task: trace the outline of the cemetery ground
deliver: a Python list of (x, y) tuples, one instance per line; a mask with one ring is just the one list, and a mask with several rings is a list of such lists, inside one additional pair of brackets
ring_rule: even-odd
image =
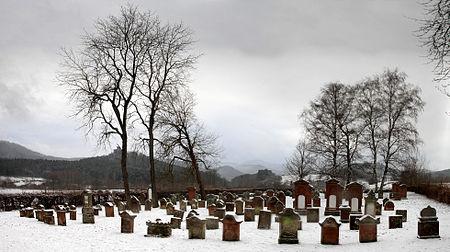
[[(165, 209), (154, 208), (150, 211), (144, 211), (144, 205), (134, 221), (134, 233), (126, 234), (120, 232), (121, 220), (115, 207), (115, 217), (105, 217), (105, 208), (95, 218), (95, 224), (82, 224), (81, 206), (77, 208), (77, 220), (67, 220), (67, 226), (49, 225), (39, 222), (34, 218), (20, 218), (18, 210), (7, 212), (0, 212), (0, 251), (53, 251), (57, 250), (66, 251), (347, 251), (450, 251), (450, 206), (427, 198), (422, 195), (408, 192), (408, 198), (400, 201), (394, 201), (395, 209), (407, 209), (407, 220), (400, 229), (388, 229), (388, 216), (394, 215), (395, 211), (383, 211), (378, 226), (378, 242), (360, 243), (357, 230), (349, 230), (349, 223), (344, 223), (340, 226), (339, 245), (324, 245), (320, 243), (321, 229), (318, 223), (306, 223), (306, 216), (301, 216), (303, 229), (298, 231), (299, 244), (278, 244), (279, 228), (279, 223), (275, 222), (275, 214), (272, 214), (272, 224), (269, 230), (257, 229), (258, 221), (257, 215), (254, 222), (242, 222), (240, 229), (240, 241), (222, 241), (222, 223), (217, 230), (206, 230), (206, 239), (188, 239), (188, 232), (185, 219), (191, 207), (188, 206), (180, 229), (172, 229), (172, 236), (167, 238), (149, 237), (144, 236), (147, 232), (146, 221), (154, 221), (158, 218), (165, 222), (169, 222), (171, 216), (167, 215)], [(418, 221), (417, 217), (420, 211), (429, 205), (436, 209), (439, 222), (440, 238), (436, 239), (417, 239)], [(323, 220), (325, 202), (324, 195), (321, 193), (320, 219)], [(196, 210), (202, 218), (206, 218), (208, 214), (207, 208), (200, 208)], [(293, 201), (291, 197), (286, 197), (286, 207), (293, 207)], [(243, 216), (237, 216), (238, 220), (243, 220)], [(175, 208), (179, 209), (179, 202)]]

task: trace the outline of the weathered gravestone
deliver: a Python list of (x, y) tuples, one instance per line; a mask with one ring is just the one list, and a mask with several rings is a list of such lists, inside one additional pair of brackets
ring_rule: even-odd
[(358, 230), (359, 228), (358, 223), (357, 225), (356, 220), (361, 218), (362, 217), (364, 216), (361, 214), (350, 214), (349, 219), (349, 229), (352, 230)]
[(215, 229), (219, 229), (219, 218), (215, 217), (210, 217), (206, 218), (206, 229), (208, 230)]
[(212, 204), (208, 205), (208, 212), (209, 216), (214, 216), (215, 212), (216, 206), (215, 204)]
[(217, 218), (222, 219), (224, 218), (226, 213), (225, 208), (216, 208), (214, 213), (214, 217), (219, 217)]
[(25, 211), (25, 217), (30, 218), (34, 218), (34, 209), (30, 207), (28, 207), (24, 209)]
[(99, 211), (101, 211), (101, 206), (100, 205), (97, 205), (93, 206), (94, 211), (94, 215), (98, 216), (99, 215)]
[(65, 209), (63, 210), (59, 210), (55, 211), (57, 212), (57, 219), (58, 225), (62, 226), (66, 226), (66, 211)]
[(384, 204), (384, 210), (387, 211), (394, 211), (394, 205), (393, 201), (389, 200)]
[(349, 222), (349, 218), (351, 210), (351, 209), (352, 208), (347, 205), (342, 205), (339, 207), (340, 211), (340, 221), (343, 223), (347, 223)]
[(124, 211), (120, 213), (121, 221), (121, 233), (133, 233), (134, 231), (134, 220), (136, 217), (136, 215), (134, 215), (130, 212), (128, 211)]
[(173, 214), (174, 216), (175, 217), (183, 219), (184, 213), (184, 211), (178, 210), (174, 210)]
[(206, 229), (205, 220), (202, 220), (198, 218), (198, 217), (194, 215), (189, 218), (189, 222), (187, 219), (187, 223), (189, 223), (188, 231), (188, 235), (189, 239), (205, 239), (205, 231)]
[(106, 202), (104, 206), (105, 206), (105, 216), (108, 217), (114, 217), (114, 206), (112, 202)]
[(156, 219), (156, 221), (155, 222), (147, 221), (146, 224), (148, 226), (147, 231), (147, 235), (144, 236), (146, 237), (170, 237), (172, 233), (172, 229), (170, 223), (162, 223), (160, 219)]
[(375, 207), (375, 211), (376, 215), (382, 215), (382, 205), (377, 201), (376, 200)]
[(119, 216), (121, 212), (126, 210), (126, 208), (124, 202), (123, 202), (119, 200), (117, 201), (116, 202), (117, 209), (118, 211)]
[(277, 197), (275, 196), (273, 196), (269, 198), (267, 202), (267, 209), (274, 213), (275, 211), (275, 204), (279, 201)]
[(236, 211), (236, 215), (243, 215), (244, 213), (244, 201), (240, 199), (238, 199), (235, 201)]
[(166, 214), (169, 215), (173, 215), (174, 213), (174, 204), (173, 206), (172, 202), (170, 202), (166, 204)]
[(141, 208), (141, 206), (140, 201), (136, 198), (138, 197), (132, 196), (131, 195), (130, 200), (129, 204), (127, 201), (127, 203), (130, 209), (133, 213), (139, 213)]
[(341, 223), (331, 216), (326, 218), (320, 223), (319, 224), (321, 227), (321, 243), (324, 244), (330, 244), (335, 245), (339, 244), (339, 228), (341, 224)]
[(253, 208), (255, 209), (255, 214), (258, 215), (260, 211), (264, 209), (264, 199), (260, 196), (255, 196), (252, 201)]
[(402, 183), (399, 187), (399, 191), (401, 198), (407, 198), (407, 185), (403, 184)]
[(223, 200), (219, 199), (218, 200), (217, 199), (215, 203), (216, 207), (217, 208), (225, 208), (225, 202)]
[(255, 209), (253, 208), (245, 208), (244, 215), (244, 221), (246, 222), (250, 222), (255, 221)]
[(395, 213), (397, 215), (401, 215), (402, 217), (402, 222), (407, 222), (407, 210), (396, 210)]
[(243, 221), (237, 221), (234, 215), (226, 215), (221, 222), (223, 223), (223, 229), (222, 240), (225, 241), (239, 241), (240, 239), (240, 225)]
[(421, 210), (418, 223), (418, 238), (422, 239), (433, 238), (440, 238), (439, 233), (439, 223), (438, 218), (436, 215), (436, 210), (428, 205), (427, 207)]
[(278, 200), (276, 203), (272, 212), (276, 214), (277, 214), (281, 213), (284, 210), (285, 206), (282, 202)]
[(359, 227), (359, 240), (361, 243), (372, 242), (376, 242), (377, 240), (377, 224), (381, 224), (379, 218), (376, 218), (370, 215), (364, 215), (364, 216), (358, 219), (356, 219), (356, 223)]
[(165, 198), (161, 198), (160, 201), (160, 209), (165, 209), (166, 208), (167, 200)]
[(319, 222), (319, 208), (313, 207), (308, 207), (307, 210), (307, 222), (310, 223), (315, 223)]
[(376, 211), (375, 210), (376, 206), (376, 202), (377, 200), (375, 196), (375, 194), (371, 189), (365, 199), (364, 215), (370, 215), (373, 217), (377, 216), (376, 215)]
[(69, 212), (70, 218), (70, 220), (76, 220), (76, 209), (75, 205), (71, 205), (70, 208)]
[(151, 211), (152, 207), (152, 200), (148, 199), (146, 200), (145, 201), (145, 211)]
[(234, 203), (232, 202), (225, 202), (226, 207), (226, 211), (234, 211)]
[(187, 211), (187, 201), (185, 200), (181, 200), (180, 203), (180, 210), (185, 211)]
[(190, 219), (190, 217), (194, 216), (198, 216), (199, 215), (195, 210), (191, 210), (188, 214), (186, 218), (186, 228), (189, 229), (190, 225), (189, 223)]
[(279, 236), (278, 243), (281, 244), (297, 244), (298, 242), (298, 229), (299, 225), (300, 217), (292, 208), (286, 208), (283, 212), (279, 214), (280, 219), (279, 226)]
[(91, 224), (95, 223), (94, 216), (94, 210), (92, 206), (92, 192), (89, 190), (85, 190), (83, 193), (83, 202), (82, 215), (83, 223), (87, 224)]
[(283, 191), (279, 191), (277, 194), (277, 198), (285, 205), (286, 205), (286, 196), (284, 192)]
[(388, 220), (389, 222), (389, 229), (402, 228), (402, 216), (400, 215), (391, 215)]
[(313, 208), (314, 207), (320, 207), (321, 205), (320, 195), (317, 191), (317, 194), (313, 194), (312, 201)]
[(54, 217), (53, 214), (53, 210), (51, 209), (47, 209), (43, 211), (44, 224), (45, 223), (50, 225), (54, 225), (55, 223)]
[(271, 213), (270, 211), (260, 210), (258, 222), (258, 229), (270, 229), (271, 227)]
[(174, 217), (172, 217), (171, 220), (170, 225), (172, 229), (181, 229), (182, 218)]

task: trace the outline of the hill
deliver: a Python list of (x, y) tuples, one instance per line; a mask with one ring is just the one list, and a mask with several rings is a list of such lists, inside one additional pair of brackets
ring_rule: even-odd
[(6, 141), (0, 140), (0, 158), (11, 159), (36, 159), (57, 160), (64, 160), (64, 158), (61, 158), (50, 156), (45, 155), (31, 150), (21, 145), (14, 143)]
[(256, 187), (254, 188), (263, 187), (275, 187), (281, 184), (281, 176), (279, 176), (275, 174), (270, 170), (266, 169), (262, 170), (260, 170), (255, 174), (247, 174), (241, 175), (236, 177), (231, 180), (231, 185), (234, 187)]
[(243, 174), (245, 174), (244, 173), (232, 167), (233, 166), (222, 166), (215, 169), (220, 176), (230, 181), (234, 178)]

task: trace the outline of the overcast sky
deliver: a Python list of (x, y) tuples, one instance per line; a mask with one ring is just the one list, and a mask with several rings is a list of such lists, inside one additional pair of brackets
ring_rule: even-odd
[[(422, 98), (427, 103), (418, 123), (420, 135), (424, 142), (423, 149), (431, 169), (437, 170), (450, 168), (450, 116), (446, 114), (450, 109), (450, 99), (438, 91), (433, 83), (432, 67), (424, 57), (425, 49), (419, 47), (413, 32), (418, 27), (413, 19), (422, 17), (421, 6), (415, 1), (408, 0), (362, 1), (314, 1), (208, 0), (186, 1), (165, 0), (161, 1), (132, 1), (143, 10), (149, 10), (158, 15), (163, 22), (177, 23), (182, 22), (194, 31), (196, 49), (203, 54), (193, 73), (191, 86), (198, 100), (197, 113), (208, 128), (220, 136), (224, 162), (244, 163), (252, 159), (280, 165), (293, 150), (301, 134), (301, 127), (298, 116), (313, 98), (317, 97), (322, 86), (331, 81), (353, 84), (371, 75), (381, 73), (384, 69), (397, 67), (408, 75), (408, 82), (418, 85), (422, 90)], [(103, 154), (111, 149), (98, 149), (93, 139), (86, 138), (76, 119), (69, 117), (73, 108), (54, 78), (60, 61), (58, 52), (61, 47), (77, 47), (84, 30), (90, 31), (96, 19), (118, 14), (123, 1), (60, 1), (37, 1), (3, 0), (0, 9), (0, 139), (16, 142), (43, 154), (66, 157), (77, 157)]]

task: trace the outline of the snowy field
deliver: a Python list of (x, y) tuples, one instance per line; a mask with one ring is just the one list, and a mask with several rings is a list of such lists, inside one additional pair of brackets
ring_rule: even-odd
[[(301, 216), (303, 224), (303, 230), (298, 231), (299, 243), (294, 245), (278, 244), (278, 223), (274, 222), (274, 214), (272, 218), (272, 226), (270, 230), (257, 230), (257, 215), (255, 222), (245, 222), (241, 223), (240, 237), (241, 241), (233, 242), (222, 241), (222, 223), (218, 230), (206, 230), (206, 240), (189, 240), (184, 220), (182, 224), (182, 229), (173, 229), (171, 238), (143, 237), (147, 232), (146, 221), (160, 218), (164, 221), (169, 221), (170, 217), (166, 215), (165, 209), (152, 209), (152, 211), (142, 211), (135, 219), (134, 234), (120, 234), (120, 218), (115, 207), (115, 218), (104, 216), (104, 210), (100, 212), (99, 216), (95, 216), (95, 224), (82, 224), (81, 208), (77, 208), (77, 220), (72, 222), (67, 214), (67, 226), (51, 226), (30, 218), (19, 218), (19, 211), (5, 212), (0, 212), (0, 251), (254, 251), (359, 251), (399, 251), (450, 251), (450, 206), (432, 200), (414, 193), (408, 192), (408, 200), (394, 201), (395, 209), (408, 209), (408, 221), (403, 224), (403, 229), (388, 229), (388, 217), (396, 211), (383, 211), (378, 228), (378, 242), (360, 244), (359, 240), (358, 231), (349, 230), (349, 223), (343, 223), (340, 228), (340, 245), (320, 245), (320, 239), (321, 231), (318, 223), (306, 223), (306, 216)], [(429, 205), (436, 208), (440, 224), (440, 239), (417, 239), (417, 217), (421, 209)], [(197, 210), (202, 217), (207, 217), (207, 209), (203, 208)], [(323, 214), (325, 202), (321, 194), (322, 200), (320, 213)], [(287, 207), (292, 207), (292, 199), (287, 196)]]

